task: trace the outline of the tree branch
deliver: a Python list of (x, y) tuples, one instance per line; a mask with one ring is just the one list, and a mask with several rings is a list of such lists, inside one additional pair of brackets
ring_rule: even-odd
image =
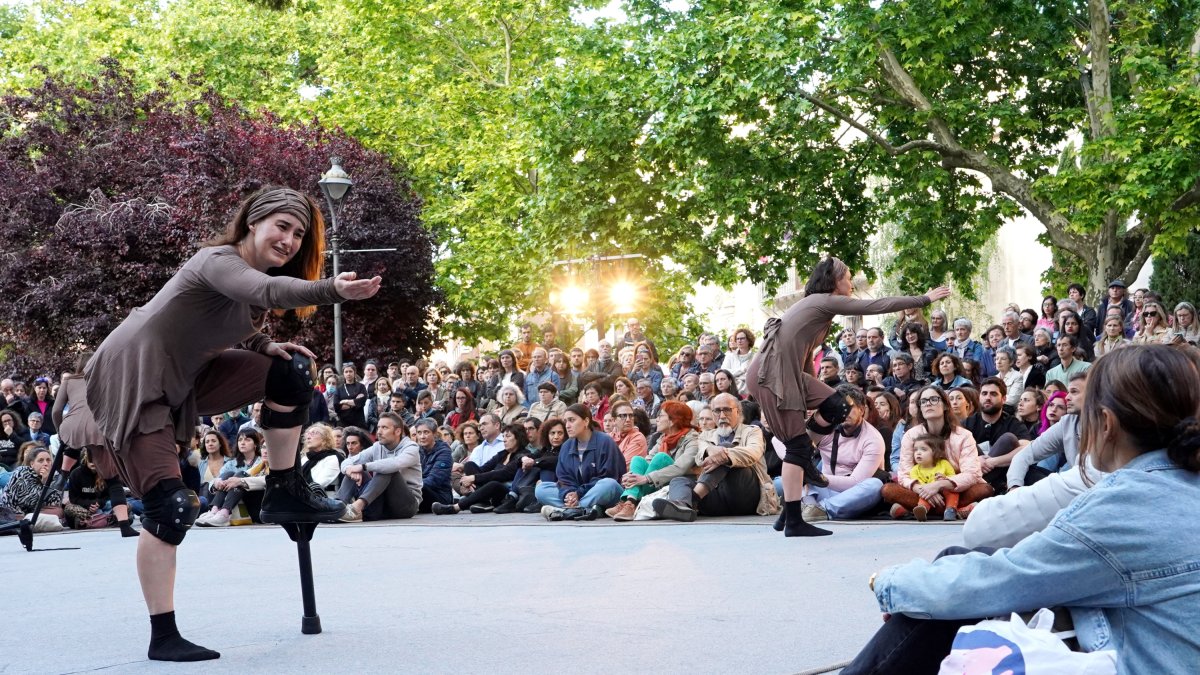
[(471, 68), (469, 69), (459, 66), (460, 70), (464, 72), (474, 72), (479, 79), (489, 86), (500, 88), (505, 87), (505, 83), (498, 82), (479, 66), (468, 53), (452, 32), (443, 28), (435, 23), (428, 24), (437, 32), (447, 39), (455, 49), (461, 59)]
[(899, 146), (895, 146), (879, 133), (862, 124), (854, 117), (816, 96), (800, 90), (799, 96), (851, 127), (861, 132), (890, 155), (895, 156), (916, 150), (929, 150), (941, 153), (948, 150), (941, 145), (928, 139), (920, 139), (907, 142)]
[(988, 177), (994, 190), (1010, 197), (1042, 223), (1055, 246), (1089, 263), (1096, 255), (1084, 238), (1069, 229), (1069, 221), (1059, 213), (1052, 203), (1035, 196), (1030, 183), (999, 164), (986, 154), (963, 147), (945, 121), (933, 110), (933, 106), (889, 47), (881, 41), (876, 43), (880, 51), (879, 60), (884, 79), (911, 107), (926, 114), (928, 124), (936, 140), (945, 150), (937, 150), (942, 156), (942, 166), (947, 169), (960, 168), (976, 171)]
[(503, 82), (506, 87), (511, 86), (512, 56), (512, 52), (513, 40), (510, 28), (508, 24), (503, 17), (497, 16), (496, 19), (502, 30), (505, 44), (504, 51), (504, 61), (505, 61)]
[(1161, 229), (1161, 222), (1151, 225), (1143, 224), (1138, 226), (1138, 231), (1146, 227), (1147, 231), (1141, 234), (1142, 239), (1136, 252), (1119, 277), (1131, 282), (1135, 279), (1150, 256), (1152, 244)]
[[(1109, 11), (1105, 0), (1089, 0), (1089, 47), (1091, 67), (1091, 92), (1098, 120), (1092, 125), (1099, 128), (1100, 132), (1096, 138), (1110, 137), (1115, 133), (1115, 128), (1111, 84), (1111, 71)], [(1093, 106), (1089, 102), (1089, 110)]]

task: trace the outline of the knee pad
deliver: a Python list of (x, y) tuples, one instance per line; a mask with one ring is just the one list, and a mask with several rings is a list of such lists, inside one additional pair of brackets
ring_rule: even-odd
[(807, 424), (808, 428), (820, 434), (825, 435), (831, 434), (835, 428), (846, 420), (850, 411), (850, 404), (841, 393), (836, 391), (821, 403), (817, 410), (818, 414), (826, 421), (826, 425), (821, 425), (816, 422), (816, 415), (810, 418)]
[(161, 481), (144, 496), (143, 503), (144, 511), (141, 522), (144, 530), (166, 543), (176, 546), (180, 544), (200, 513), (200, 503), (196, 493), (187, 488), (180, 479), (170, 479)]
[(810, 437), (806, 434), (800, 434), (802, 435), (783, 441), (785, 451), (783, 462), (808, 469), (812, 465), (815, 450)]
[(303, 427), (308, 421), (314, 383), (312, 373), (312, 362), (306, 357), (297, 353), (291, 353), (292, 359), (286, 360), (278, 356), (274, 357), (268, 373), (265, 390), (267, 401), (286, 406), (295, 406), (293, 410), (288, 412), (279, 412), (264, 404), (261, 413), (261, 425), (263, 429)]
[(106, 479), (108, 496), (113, 507), (126, 505), (125, 487), (119, 477), (115, 477), (110, 479)]

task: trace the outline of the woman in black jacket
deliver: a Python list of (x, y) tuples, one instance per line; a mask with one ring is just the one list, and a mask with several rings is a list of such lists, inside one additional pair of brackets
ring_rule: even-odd
[(560, 450), (567, 438), (565, 423), (559, 418), (550, 416), (539, 428), (539, 450), (521, 459), (521, 467), (515, 475), (507, 495), (502, 503), (495, 508), (494, 513), (503, 514), (515, 512), (539, 513), (541, 506), (535, 495), (535, 488), (539, 480), (553, 482), (557, 481), (556, 472)]
[(502, 434), (505, 449), (480, 466), (468, 461), (464, 468), (464, 476), (459, 484), (464, 488), (474, 486), (474, 490), (454, 504), (445, 504), (435, 501), (431, 506), (432, 512), (437, 515), (455, 515), (468, 508), (473, 513), (484, 513), (492, 511), (494, 507), (502, 502), (508, 493), (508, 484), (513, 481), (524, 457), (528, 457), (528, 437), (523, 425), (518, 421), (505, 427)]

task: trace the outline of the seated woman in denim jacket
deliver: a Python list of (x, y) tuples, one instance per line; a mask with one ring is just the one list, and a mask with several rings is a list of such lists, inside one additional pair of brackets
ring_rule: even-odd
[(1200, 624), (1200, 456), (1200, 357), (1194, 350), (1182, 351), (1162, 346), (1132, 346), (1109, 353), (1091, 368), (1081, 413), (1080, 466), (1090, 462), (1110, 474), (1060, 512), (1045, 530), (1032, 534), (1013, 547), (991, 552), (946, 551), (933, 562), (916, 561), (884, 569), (871, 577), (871, 585), (886, 623), (842, 675), (872, 672), (935, 673), (958, 628), (985, 618), (1052, 607), (1068, 608), (1083, 651), (1116, 650), (1118, 673), (1194, 673), (1198, 657), (1195, 627)]

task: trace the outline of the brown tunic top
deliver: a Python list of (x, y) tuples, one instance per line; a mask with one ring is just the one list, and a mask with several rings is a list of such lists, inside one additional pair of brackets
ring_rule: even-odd
[(79, 449), (89, 446), (104, 445), (104, 437), (96, 424), (86, 398), (86, 383), (84, 377), (77, 375), (64, 378), (54, 405), (52, 416), (62, 442), (69, 447)]
[(815, 348), (824, 342), (833, 319), (837, 315), (871, 315), (888, 313), (928, 305), (931, 301), (925, 296), (893, 297), (869, 300), (830, 294), (813, 294), (802, 299), (789, 308), (780, 319), (772, 319), (767, 322), (762, 350), (757, 358), (757, 384), (771, 391), (779, 401), (779, 409), (801, 411), (807, 410), (807, 393), (803, 375), (816, 376), (812, 369), (812, 354)]
[(196, 380), (208, 364), (226, 350), (237, 346), (261, 353), (272, 341), (261, 331), (267, 311), (341, 302), (332, 278), (312, 282), (285, 276), (272, 277), (251, 267), (232, 246), (206, 247), (195, 254), (147, 304), (134, 310), (101, 344), (85, 369), (87, 399), (97, 425), (112, 451), (123, 451), (133, 436), (160, 430), (173, 420), (177, 441), (189, 442), (198, 418), (193, 388)]

